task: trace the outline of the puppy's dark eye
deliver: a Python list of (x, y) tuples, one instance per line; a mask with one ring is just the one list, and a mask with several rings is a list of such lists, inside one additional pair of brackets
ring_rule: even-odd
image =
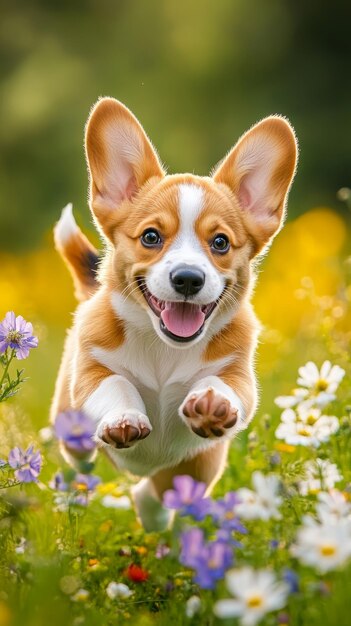
[(146, 247), (154, 247), (158, 246), (162, 244), (162, 240), (160, 235), (156, 229), (150, 229), (152, 228), (145, 230), (141, 236), (141, 243)]
[(211, 247), (212, 251), (217, 252), (223, 254), (229, 251), (230, 245), (228, 237), (224, 234), (217, 234), (214, 238), (211, 244)]

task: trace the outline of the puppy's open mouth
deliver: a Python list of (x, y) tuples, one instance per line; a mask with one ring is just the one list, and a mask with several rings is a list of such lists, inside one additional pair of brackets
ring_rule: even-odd
[(174, 340), (180, 342), (188, 342), (199, 336), (203, 330), (204, 324), (217, 305), (217, 300), (206, 305), (201, 305), (184, 301), (164, 301), (157, 298), (148, 290), (143, 279), (138, 278), (138, 284), (149, 306), (154, 313), (160, 320), (160, 328), (165, 335)]

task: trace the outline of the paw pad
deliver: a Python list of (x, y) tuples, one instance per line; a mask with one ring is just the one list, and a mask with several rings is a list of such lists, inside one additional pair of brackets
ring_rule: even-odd
[(149, 428), (141, 418), (145, 416), (140, 416), (140, 418), (136, 417), (131, 419), (123, 418), (110, 425), (105, 425), (100, 436), (105, 443), (119, 449), (128, 448), (135, 443), (146, 438), (151, 433), (151, 427)]
[(228, 429), (233, 427), (236, 424), (238, 416), (238, 410), (230, 404), (230, 400), (214, 389), (214, 388), (210, 387), (205, 390), (193, 393), (186, 399), (181, 409), (182, 414), (187, 420), (189, 425), (194, 433), (203, 438), (216, 437), (222, 437)]

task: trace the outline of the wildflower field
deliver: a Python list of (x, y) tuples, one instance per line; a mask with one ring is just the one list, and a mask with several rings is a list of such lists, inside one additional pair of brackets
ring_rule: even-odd
[(61, 414), (54, 428), (48, 426), (48, 411), (66, 328), (74, 309), (73, 290), (69, 276), (53, 249), (49, 235), (39, 250), (20, 257), (1, 255), (0, 368), (0, 626), (182, 625), (237, 625), (345, 626), (351, 622), (351, 379), (350, 354), (351, 324), (351, 261), (348, 235), (351, 218), (346, 208), (338, 214), (327, 207), (313, 208), (286, 225), (260, 266), (253, 303), (263, 326), (256, 367), (261, 390), (260, 406), (250, 427), (232, 442), (229, 465), (211, 497), (204, 497), (204, 486), (187, 476), (178, 476), (163, 503), (176, 512), (173, 527), (164, 533), (145, 533), (136, 518), (130, 499), (131, 476), (118, 475), (102, 454), (80, 474), (65, 464), (59, 452), (58, 438), (84, 451), (92, 448), (90, 426), (79, 413)]

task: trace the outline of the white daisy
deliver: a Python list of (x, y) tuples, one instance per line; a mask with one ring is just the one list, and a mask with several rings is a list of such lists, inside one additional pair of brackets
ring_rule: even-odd
[(54, 496), (53, 500), (55, 504), (53, 511), (63, 512), (67, 512), (69, 509), (69, 501), (67, 493), (56, 493)]
[(351, 555), (351, 535), (348, 527), (345, 523), (320, 524), (314, 520), (309, 516), (305, 516), (303, 526), (299, 528), (296, 539), (296, 543), (291, 547), (291, 553), (304, 564), (314, 567), (322, 573), (335, 569), (344, 564)]
[(228, 571), (225, 577), (226, 585), (229, 591), (234, 597), (233, 599), (225, 599), (217, 601), (214, 606), (214, 612), (217, 617), (224, 618), (239, 617), (242, 626), (254, 626), (264, 617), (266, 613), (280, 609), (285, 606), (289, 590), (288, 584), (282, 582), (278, 582), (274, 574), (268, 570), (255, 570), (250, 567), (245, 567), (237, 570), (233, 569)]
[(339, 428), (339, 420), (334, 416), (330, 416), (322, 415), (320, 409), (314, 408), (304, 408), (300, 406), (295, 410), (291, 409), (285, 409), (281, 416), (281, 422), (275, 432), (275, 436), (280, 439), (291, 445), (313, 446), (318, 447), (321, 443), (329, 440), (330, 435), (335, 433)]
[(340, 474), (336, 464), (330, 462), (330, 461), (318, 458), (314, 461), (308, 461), (304, 466), (305, 478), (299, 482), (298, 487), (299, 487), (299, 491), (302, 495), (306, 495), (310, 493), (318, 493), (319, 491), (333, 488), (335, 484), (343, 479), (343, 476)]
[(88, 600), (89, 596), (89, 591), (83, 588), (80, 588), (75, 594), (71, 596), (71, 600), (75, 602), (84, 602)]
[(274, 401), (277, 406), (282, 409), (291, 408), (299, 404), (305, 400), (309, 394), (308, 389), (302, 389), (299, 388), (292, 390), (291, 395), (285, 396), (278, 396)]
[(276, 519), (280, 519), (281, 515), (278, 509), (282, 501), (281, 497), (277, 495), (279, 487), (279, 480), (277, 476), (273, 474), (264, 476), (261, 472), (257, 471), (252, 474), (253, 491), (247, 488), (238, 489), (237, 494), (239, 501), (234, 508), (235, 514), (244, 519), (260, 519), (265, 521), (272, 518)]
[(131, 501), (129, 497), (125, 495), (119, 496), (115, 496), (111, 494), (106, 494), (101, 500), (101, 504), (106, 508), (111, 508), (127, 510), (131, 509)]
[(201, 607), (201, 601), (199, 596), (193, 595), (187, 600), (186, 605), (185, 611), (187, 618), (191, 618), (200, 611)]
[(328, 492), (322, 492), (318, 494), (318, 503), (316, 507), (317, 516), (320, 521), (325, 524), (333, 523), (337, 523), (342, 520), (351, 525), (351, 504), (342, 492), (336, 489), (332, 489)]
[(108, 597), (112, 600), (118, 598), (128, 598), (135, 593), (126, 584), (122, 583), (116, 583), (115, 581), (111, 581), (106, 588), (106, 593)]
[(297, 381), (299, 385), (308, 389), (313, 392), (317, 396), (320, 394), (326, 394), (332, 396), (331, 400), (335, 398), (334, 394), (345, 374), (345, 370), (337, 365), (333, 365), (327, 360), (322, 365), (319, 371), (316, 364), (310, 361), (298, 369), (299, 377)]
[(311, 361), (298, 369), (300, 375), (297, 381), (301, 387), (293, 390), (290, 395), (284, 396), (278, 396), (275, 400), (275, 404), (283, 409), (291, 408), (297, 406), (308, 409), (314, 406), (322, 409), (336, 398), (335, 392), (345, 373), (343, 369), (337, 365), (332, 366), (330, 361), (325, 361), (319, 371), (315, 363)]

